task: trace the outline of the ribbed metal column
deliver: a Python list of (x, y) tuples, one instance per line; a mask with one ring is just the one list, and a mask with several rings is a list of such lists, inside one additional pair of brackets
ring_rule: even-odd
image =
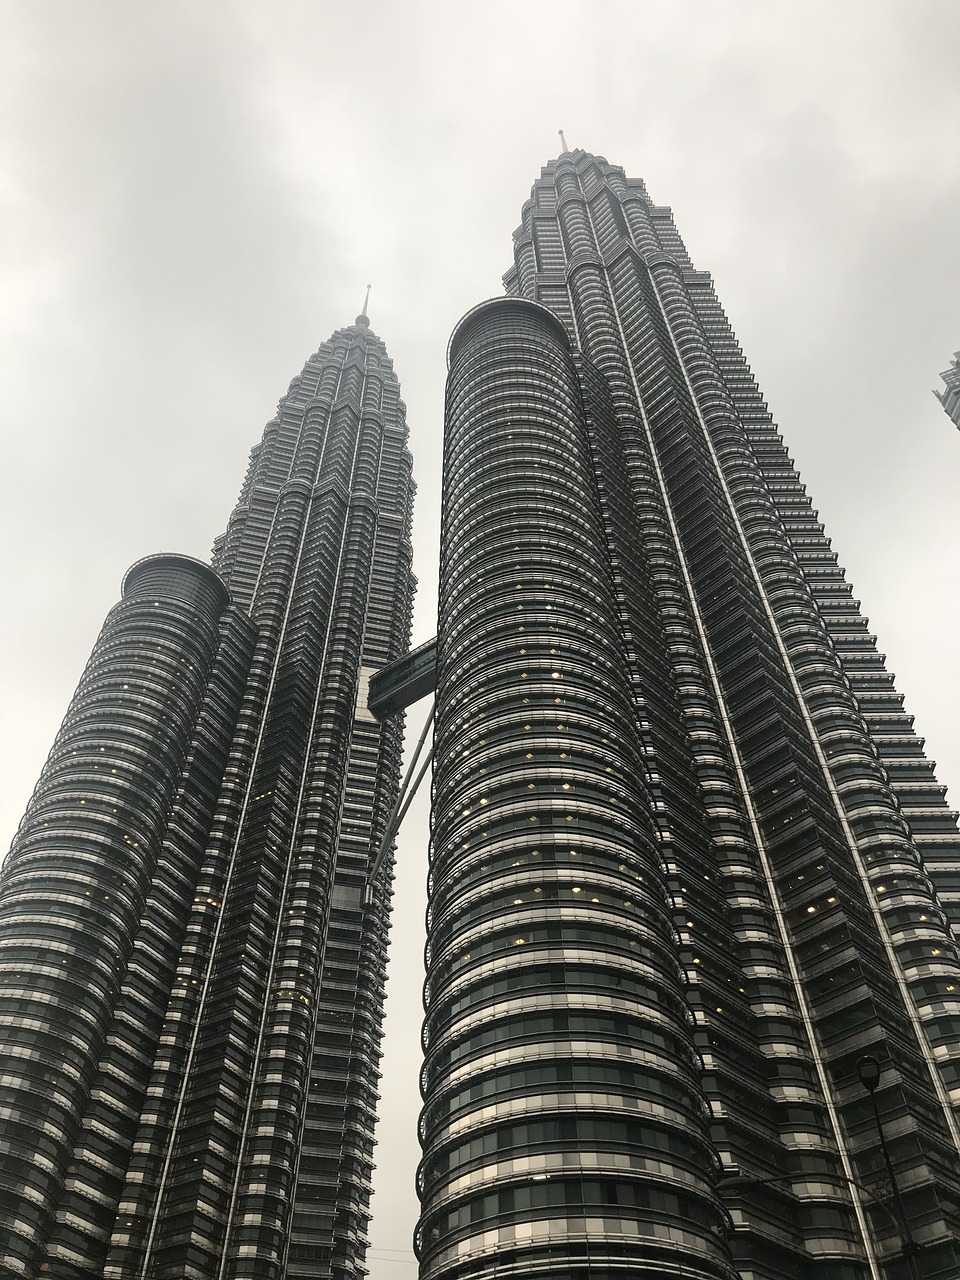
[(707, 1138), (707, 1121), (638, 736), (579, 384), (563, 327), (548, 311), (529, 303), (505, 299), (469, 312), (451, 340), (446, 423), (433, 842), (428, 920), (421, 1220), (417, 1237), (422, 1277), (569, 1275), (579, 1266), (599, 1275), (727, 1277), (733, 1274), (722, 1240), (722, 1216), (711, 1192), (718, 1168)]

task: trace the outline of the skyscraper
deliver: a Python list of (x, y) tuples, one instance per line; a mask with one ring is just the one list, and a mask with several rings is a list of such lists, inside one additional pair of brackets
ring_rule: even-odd
[[(603, 158), (569, 151), (544, 169), (524, 207), (505, 299), (482, 304), (462, 319), (449, 343), (421, 1139), (419, 1251), (422, 1280), (509, 1280), (513, 1277), (855, 1280), (960, 1274), (960, 846), (955, 822), (862, 615), (704, 271), (694, 268), (668, 210)], [(880, 1062), (879, 1088), (868, 1094), (859, 1063)]]
[(943, 392), (938, 391), (934, 393), (953, 422), (960, 428), (960, 352), (956, 352), (952, 360), (950, 367), (940, 375), (945, 387)]
[(402, 727), (397, 718), (382, 726), (365, 707), (368, 674), (408, 648), (412, 592), (410, 525), (413, 490), (404, 411), (391, 361), (364, 314), (310, 356), (254, 450), (238, 505), (208, 567), (184, 556), (158, 555), (134, 565), (98, 640), (2, 871), (0, 886), (0, 1272), (5, 1277), (228, 1280), (363, 1275), (390, 890), (389, 868), (368, 894), (366, 880), (398, 791)]

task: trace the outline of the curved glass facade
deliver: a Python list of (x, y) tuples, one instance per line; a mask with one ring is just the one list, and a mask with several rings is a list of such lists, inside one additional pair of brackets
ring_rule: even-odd
[(733, 1276), (720, 1240), (723, 1217), (713, 1191), (720, 1165), (709, 1144), (708, 1122), (640, 745), (580, 385), (567, 338), (552, 315), (528, 303), (503, 299), (467, 315), (451, 341), (445, 448), (438, 685), (427, 957), (421, 1222), (416, 1237), (422, 1276), (566, 1275), (575, 1263), (605, 1274)]

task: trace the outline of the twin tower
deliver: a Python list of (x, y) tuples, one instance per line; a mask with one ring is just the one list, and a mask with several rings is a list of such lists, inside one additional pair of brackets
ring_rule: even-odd
[[(717, 300), (708, 274), (692, 267), (669, 211), (604, 159), (574, 150), (544, 168), (524, 209), (505, 297), (469, 312), (450, 340), (445, 435), (436, 694), (417, 1250), (422, 1280), (956, 1280), (960, 1261), (960, 851), (956, 822)], [(393, 363), (363, 314), (312, 355), (268, 424), (211, 565), (163, 554), (134, 565), (104, 626), (18, 832), (0, 884), (0, 1276), (28, 1280), (363, 1280), (403, 719), (367, 701), (371, 678), (409, 650), (413, 473)], [(864, 1059), (880, 1072), (867, 1092)]]

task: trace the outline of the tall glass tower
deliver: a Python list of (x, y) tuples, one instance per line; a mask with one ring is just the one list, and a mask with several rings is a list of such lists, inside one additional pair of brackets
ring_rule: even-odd
[[(445, 436), (433, 825), (428, 926), (419, 1252), (422, 1280), (560, 1279), (835, 1280), (957, 1276), (960, 1265), (960, 850), (956, 822), (716, 297), (709, 274), (693, 267), (669, 212), (606, 160), (575, 150), (545, 168), (524, 208), (505, 299), (480, 305), (460, 322), (450, 343)], [(880, 1064), (875, 1094), (864, 1088), (863, 1059)]]
[(365, 883), (398, 793), (402, 727), (397, 717), (382, 726), (367, 710), (368, 675), (408, 649), (412, 592), (410, 529), (413, 488), (404, 411), (391, 361), (364, 314), (311, 355), (264, 432), (211, 568), (182, 556), (158, 555), (134, 565), (100, 635), (4, 867), (0, 893), (0, 1274), (34, 1280), (268, 1280), (363, 1276), (390, 893), (389, 869), (369, 893)]

